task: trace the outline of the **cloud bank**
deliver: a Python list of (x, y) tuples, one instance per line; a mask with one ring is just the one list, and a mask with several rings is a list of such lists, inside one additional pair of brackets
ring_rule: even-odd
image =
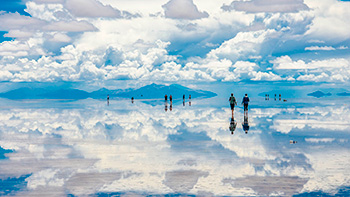
[(5, 32), (0, 45), (0, 64), (1, 70), (0, 81), (37, 81), (41, 82), (56, 81), (142, 80), (177, 81), (185, 80), (214, 81), (307, 81), (344, 83), (349, 81), (348, 73), (349, 63), (349, 43), (348, 24), (349, 2), (330, 0), (319, 2), (312, 0), (307, 1), (289, 0), (274, 2), (259, 0), (230, 2), (222, 0), (216, 3), (188, 0), (155, 1), (147, 7), (143, 1), (137, 0), (134, 7), (125, 1), (88, 0), (82, 3), (78, 0), (65, 1), (57, 0), (26, 1), (26, 12), (31, 15), (24, 15), (14, 12), (0, 12), (0, 30)]

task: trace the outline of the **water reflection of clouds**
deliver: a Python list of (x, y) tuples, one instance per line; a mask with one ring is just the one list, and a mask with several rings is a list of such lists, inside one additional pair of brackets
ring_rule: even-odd
[[(342, 185), (349, 185), (349, 150), (339, 145), (338, 150), (323, 148), (313, 148), (319, 138), (307, 130), (305, 144), (287, 148), (290, 136), (278, 137), (272, 135), (276, 131), (288, 134), (295, 127), (285, 129), (284, 121), (297, 119), (322, 123), (326, 120), (332, 124), (322, 129), (334, 130), (334, 126), (339, 120), (344, 121), (349, 115), (349, 108), (343, 107), (335, 110), (331, 108), (281, 109), (251, 109), (249, 115), (250, 132), (246, 135), (238, 123), (235, 135), (231, 135), (229, 129), (231, 111), (227, 108), (183, 108), (178, 106), (171, 112), (164, 112), (163, 106), (151, 106), (136, 102), (131, 106), (126, 104), (125, 109), (113, 108), (113, 102), (109, 108), (97, 106), (74, 109), (8, 109), (0, 111), (0, 146), (6, 149), (12, 149), (16, 152), (6, 154), (9, 159), (0, 161), (0, 177), (17, 177), (27, 174), (32, 174), (27, 180), (28, 191), (34, 194), (42, 192), (44, 187), (58, 195), (68, 191), (74, 195), (91, 194), (99, 192), (124, 191), (142, 192), (160, 194), (176, 192), (202, 194), (229, 195), (284, 194), (291, 194), (300, 190), (309, 191), (325, 188), (330, 191)], [(283, 179), (292, 185), (287, 192), (270, 185), (259, 184), (260, 177), (268, 177), (276, 182)], [(243, 112), (237, 110), (234, 117), (237, 122), (243, 122)], [(334, 168), (333, 172), (325, 175), (325, 170), (330, 167)], [(332, 144), (339, 139), (333, 136), (334, 141), (322, 140)], [(341, 132), (347, 128), (336, 127)], [(267, 187), (262, 191), (256, 188)], [(325, 156), (330, 159), (322, 161)], [(281, 144), (280, 140), (287, 141)]]

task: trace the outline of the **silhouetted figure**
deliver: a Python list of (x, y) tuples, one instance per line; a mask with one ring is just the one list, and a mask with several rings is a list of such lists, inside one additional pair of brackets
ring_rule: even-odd
[(265, 100), (267, 100), (267, 94), (265, 94)]
[(237, 105), (236, 99), (235, 98), (232, 92), (231, 95), (229, 99), (231, 109), (232, 113), (232, 117), (233, 115), (235, 105)]
[(279, 94), (279, 101), (281, 101), (281, 94)]
[(107, 104), (109, 107), (109, 95), (107, 95)]
[(237, 122), (234, 120), (234, 116), (232, 115), (230, 123), (230, 127), (229, 128), (231, 132), (232, 136), (233, 135), (236, 128)]
[(183, 96), (183, 101), (185, 101), (185, 93)]
[(297, 142), (298, 141), (290, 140), (290, 144), (296, 144)]
[(169, 99), (170, 97), (170, 102), (172, 102), (172, 95), (170, 95), (170, 96)]
[(134, 103), (134, 97), (131, 98), (131, 103)]
[(167, 112), (168, 108), (168, 104), (166, 100), (165, 102), (165, 112)]
[(244, 121), (242, 125), (243, 129), (247, 135), (249, 129), (248, 114), (249, 113), (244, 113)]
[(248, 111), (248, 104), (250, 100), (249, 99), (248, 95), (246, 93), (245, 96), (243, 98), (242, 103), (244, 106), (244, 111)]
[(189, 95), (189, 106), (191, 106), (191, 95)]
[(189, 95), (189, 100), (191, 100), (191, 95)]
[(275, 95), (274, 99), (276, 102), (276, 99), (277, 95), (275, 93), (274, 97)]
[(165, 101), (167, 101), (168, 96), (166, 94), (165, 97)]

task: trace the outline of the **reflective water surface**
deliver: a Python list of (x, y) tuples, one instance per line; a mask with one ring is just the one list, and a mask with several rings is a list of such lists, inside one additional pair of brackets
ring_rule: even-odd
[(32, 100), (13, 101), (2, 99), (0, 109), (0, 195), (37, 196), (79, 196), (94, 195), (98, 196), (149, 195), (173, 195), (224, 196), (280, 195), (285, 196), (315, 194), (348, 195), (350, 183), (350, 112), (349, 99), (343, 97), (340, 103), (335, 99), (303, 100), (303, 104), (297, 99), (289, 99), (285, 102), (273, 99), (253, 98), (248, 112), (245, 116), (242, 106), (236, 106), (233, 117), (226, 97), (200, 100), (192, 99), (190, 104), (179, 99), (173, 103), (161, 101), (121, 100), (110, 100), (108, 106), (106, 101), (89, 99), (76, 101)]

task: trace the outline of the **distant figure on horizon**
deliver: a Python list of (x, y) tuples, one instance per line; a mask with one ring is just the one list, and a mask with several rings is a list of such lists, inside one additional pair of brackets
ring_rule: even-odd
[(170, 102), (172, 102), (172, 95), (170, 95), (170, 96), (169, 99), (170, 97)]
[(167, 97), (168, 98), (166, 94), (165, 96), (165, 101), (167, 101)]
[(134, 97), (132, 97), (131, 100), (132, 103), (134, 103)]
[(109, 93), (107, 96), (107, 104), (109, 107)]
[(229, 99), (231, 109), (232, 113), (232, 117), (233, 115), (235, 105), (237, 105), (236, 99), (235, 98), (232, 92), (231, 95)]
[(236, 128), (237, 122), (234, 120), (234, 116), (232, 115), (230, 123), (230, 127), (229, 128), (231, 132), (232, 136), (233, 135)]
[(245, 96), (243, 98), (242, 103), (244, 106), (244, 110), (245, 112), (248, 111), (248, 104), (250, 100), (249, 99), (248, 95), (246, 93)]
[(275, 97), (274, 99), (276, 102), (276, 99), (277, 95), (275, 93)]
[(281, 101), (281, 94), (279, 94), (279, 101)]
[(244, 130), (246, 134), (248, 134), (249, 126), (248, 117), (248, 113), (244, 113), (244, 121), (242, 125), (243, 129)]
[(189, 106), (191, 106), (191, 95), (189, 95)]
[(185, 94), (183, 94), (183, 101), (185, 101)]

